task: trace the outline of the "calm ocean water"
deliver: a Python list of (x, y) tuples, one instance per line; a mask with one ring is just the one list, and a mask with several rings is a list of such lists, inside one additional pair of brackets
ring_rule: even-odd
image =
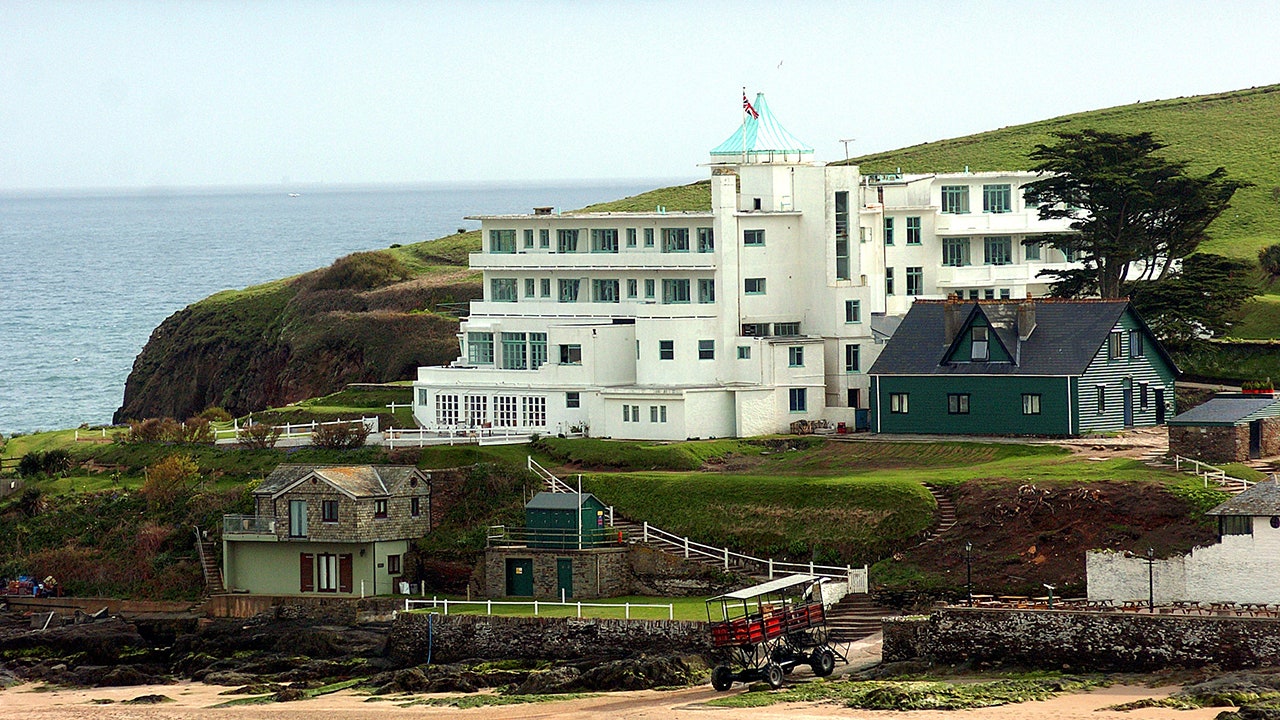
[(153, 329), (170, 314), (221, 289), (239, 288), (320, 267), (345, 254), (439, 237), (479, 223), (461, 220), (465, 214), (528, 212), (536, 204), (571, 209), (674, 183), (654, 180), (570, 185), (387, 187), (301, 190), (297, 198), (282, 189), (60, 195), (0, 194), (0, 434), (106, 423), (121, 403), (126, 376)]

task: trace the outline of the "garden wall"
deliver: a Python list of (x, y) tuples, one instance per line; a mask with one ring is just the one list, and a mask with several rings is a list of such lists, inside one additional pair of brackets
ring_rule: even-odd
[(947, 607), (927, 617), (891, 618), (884, 621), (883, 659), (887, 662), (919, 659), (944, 664), (969, 663), (999, 663), (1032, 668), (1083, 671), (1142, 671), (1173, 667), (1200, 667), (1212, 665), (1224, 669), (1264, 667), (1280, 661), (1280, 620), (1268, 618), (1107, 613), (1076, 611), (1027, 611)]

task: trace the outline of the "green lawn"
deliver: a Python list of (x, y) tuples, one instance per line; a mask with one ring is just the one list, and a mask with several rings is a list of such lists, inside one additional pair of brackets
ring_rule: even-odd
[[(626, 604), (662, 605), (662, 608), (630, 608), (630, 619), (646, 619), (707, 620), (705, 597), (667, 597), (625, 596), (613, 598), (580, 600), (593, 605), (608, 605), (612, 607), (581, 607), (581, 617), (623, 619), (627, 614)], [(516, 617), (534, 617), (533, 599), (507, 598), (492, 601), (493, 605), (486, 605), (484, 600), (476, 600), (454, 607), (453, 602), (465, 601), (465, 597), (436, 595), (424, 599), (449, 600), (448, 615), (492, 615)], [(567, 606), (539, 600), (536, 617), (578, 617), (577, 600), (569, 599)], [(417, 604), (412, 611), (416, 613), (434, 612), (443, 613), (444, 609), (443, 602), (439, 602), (434, 608)], [(673, 605), (669, 612), (665, 605)], [(425, 598), (412, 598), (419, 601)], [(509, 602), (518, 604), (500, 604)]]

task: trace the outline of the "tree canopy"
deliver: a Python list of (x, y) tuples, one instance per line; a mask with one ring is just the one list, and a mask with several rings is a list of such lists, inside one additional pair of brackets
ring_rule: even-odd
[(1205, 175), (1188, 174), (1185, 162), (1168, 159), (1157, 153), (1166, 147), (1149, 133), (1125, 134), (1088, 129), (1055, 133), (1056, 143), (1037, 145), (1030, 155), (1035, 170), (1048, 175), (1023, 187), (1027, 204), (1038, 204), (1040, 219), (1068, 219), (1074, 233), (1047, 235), (1034, 239), (1079, 257), (1083, 269), (1047, 271), (1041, 273), (1055, 278), (1053, 294), (1065, 296), (1096, 293), (1107, 299), (1124, 296), (1130, 272), (1138, 271), (1141, 279), (1164, 279), (1179, 260), (1191, 254), (1205, 237), (1205, 228), (1226, 209), (1236, 190), (1249, 184), (1229, 179), (1222, 166)]
[(1198, 253), (1184, 259), (1178, 272), (1157, 281), (1128, 283), (1133, 305), (1144, 317), (1155, 334), (1165, 343), (1184, 346), (1207, 335), (1219, 335), (1227, 330), (1230, 322), (1242, 305), (1258, 292), (1253, 265), (1242, 260), (1215, 255)]

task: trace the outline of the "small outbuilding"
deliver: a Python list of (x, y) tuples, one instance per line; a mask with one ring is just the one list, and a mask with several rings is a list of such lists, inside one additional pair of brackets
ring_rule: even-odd
[(540, 492), (525, 505), (526, 526), (528, 531), (529, 547), (560, 549), (581, 549), (596, 546), (605, 538), (607, 507), (592, 494)]
[(1211, 462), (1237, 462), (1280, 454), (1280, 401), (1272, 393), (1256, 394), (1222, 393), (1203, 404), (1176, 416), (1168, 421), (1169, 453)]

